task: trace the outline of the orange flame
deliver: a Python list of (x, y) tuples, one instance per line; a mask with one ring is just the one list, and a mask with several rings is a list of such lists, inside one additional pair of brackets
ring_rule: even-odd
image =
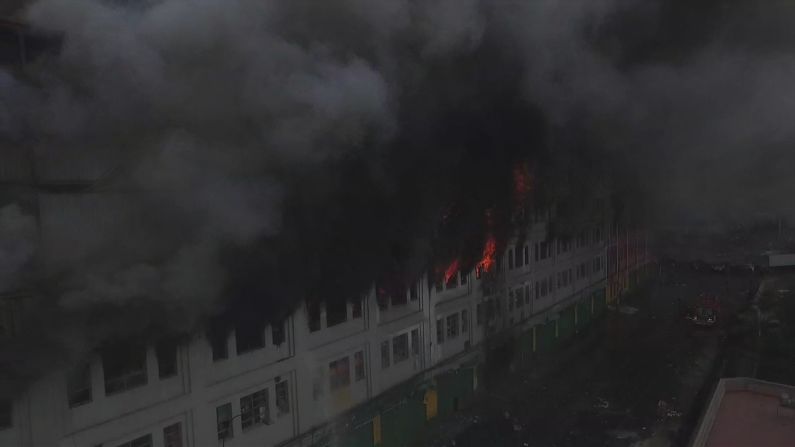
[(476, 265), (476, 276), (479, 277), (484, 272), (488, 272), (492, 268), (495, 263), (496, 245), (496, 240), (493, 235), (489, 235), (485, 243), (481, 259)]
[(445, 271), (444, 276), (444, 283), (448, 283), (458, 271), (459, 269), (459, 260), (455, 259), (447, 268)]

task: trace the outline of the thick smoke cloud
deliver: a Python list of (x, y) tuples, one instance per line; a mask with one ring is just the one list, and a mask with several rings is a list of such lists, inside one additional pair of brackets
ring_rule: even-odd
[[(280, 319), (302, 299), (350, 299), (365, 291), (373, 280), (413, 280), (440, 258), (479, 252), (486, 232), (484, 210), (494, 210), (490, 230), (505, 237), (509, 224), (512, 168), (527, 160), (538, 181), (534, 200), (552, 197), (574, 203), (595, 191), (612, 190), (655, 204), (659, 218), (732, 216), (764, 211), (791, 214), (789, 174), (792, 98), (792, 36), (787, 23), (795, 14), (785, 3), (759, 6), (749, 0), (725, 8), (722, 2), (607, 0), (532, 1), (256, 0), (41, 0), (31, 3), (24, 16), (35, 28), (63, 36), (59, 54), (39, 60), (26, 69), (25, 81), (0, 72), (0, 130), (16, 144), (33, 148), (40, 190), (40, 268), (35, 284), (39, 312), (28, 327), (44, 323), (54, 328), (52, 340), (34, 339), (37, 347), (50, 349), (62, 333), (74, 351), (84, 351), (114, 338), (194, 329), (216, 314), (226, 326), (247, 318)], [(20, 247), (5, 274), (30, 254)]]

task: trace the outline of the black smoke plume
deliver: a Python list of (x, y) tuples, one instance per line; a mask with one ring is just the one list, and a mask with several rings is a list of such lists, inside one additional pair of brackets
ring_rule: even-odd
[[(535, 187), (526, 205), (557, 201), (576, 214), (592, 196), (613, 194), (622, 200), (654, 204), (659, 218), (738, 215), (773, 209), (788, 213), (792, 100), (792, 8), (785, 3), (606, 0), (535, 1), (405, 0), (268, 1), (254, 0), (39, 0), (29, 4), (22, 15), (35, 29), (62, 37), (56, 54), (42, 56), (23, 68), (0, 72), (0, 133), (19, 166), (36, 166), (4, 183), (0, 215), (2, 283), (34, 295), (19, 336), (3, 344), (7, 386), (36, 376), (45, 353), (62, 352), (64, 360), (121, 337), (153, 337), (168, 332), (190, 332), (207, 325), (227, 328), (250, 317), (277, 322), (304, 300), (355, 299), (376, 280), (408, 282), (457, 256), (470, 268), (490, 230), (504, 243), (516, 208), (512, 173), (518, 164), (530, 165)], [(18, 238), (35, 228), (39, 238)]]

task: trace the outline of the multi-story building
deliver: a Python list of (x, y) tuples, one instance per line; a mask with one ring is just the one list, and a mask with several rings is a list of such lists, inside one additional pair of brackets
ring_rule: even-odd
[[(498, 252), (491, 246), (494, 265), (469, 271), (455, 270), (443, 280), (425, 276), (399, 292), (386, 292), (375, 285), (362, 299), (338, 303), (303, 303), (280, 324), (238, 326), (221, 337), (198, 333), (186, 338), (116, 345), (96, 353), (84, 364), (66, 369), (53, 369), (12, 399), (0, 400), (0, 445), (29, 446), (139, 447), (319, 445), (337, 437), (342, 445), (390, 445), (427, 419), (456, 410), (478, 387), (477, 367), (490, 343), (509, 338), (520, 340), (518, 352), (524, 361), (576, 332), (604, 307), (609, 245), (618, 249), (619, 239), (612, 233), (607, 241), (604, 215), (580, 224), (576, 232), (566, 236), (551, 234), (550, 221), (555, 219), (555, 208), (536, 212), (526, 229), (510, 238)], [(113, 200), (89, 187), (101, 179), (86, 172), (105, 172), (81, 166), (79, 175), (66, 175), (72, 183), (76, 177), (95, 194), (81, 195), (79, 186), (53, 192), (53, 188), (28, 188), (40, 184), (62, 185), (63, 164), (51, 172), (46, 165), (31, 169), (32, 158), (25, 148), (3, 152), (3, 157), (18, 156), (0, 163), (2, 179), (6, 185), (23, 185), (44, 246), (62, 244), (53, 216), (73, 208), (90, 218), (88, 202)], [(622, 238), (619, 272), (630, 271), (645, 260), (646, 245), (639, 245), (640, 237)], [(16, 294), (0, 302), (3, 333), (13, 334)]]

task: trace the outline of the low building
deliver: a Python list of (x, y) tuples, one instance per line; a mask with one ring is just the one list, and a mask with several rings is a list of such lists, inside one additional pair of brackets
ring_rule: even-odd
[(705, 412), (694, 434), (691, 446), (696, 447), (718, 447), (781, 446), (793, 445), (795, 441), (795, 387), (749, 378), (728, 378), (720, 380)]

